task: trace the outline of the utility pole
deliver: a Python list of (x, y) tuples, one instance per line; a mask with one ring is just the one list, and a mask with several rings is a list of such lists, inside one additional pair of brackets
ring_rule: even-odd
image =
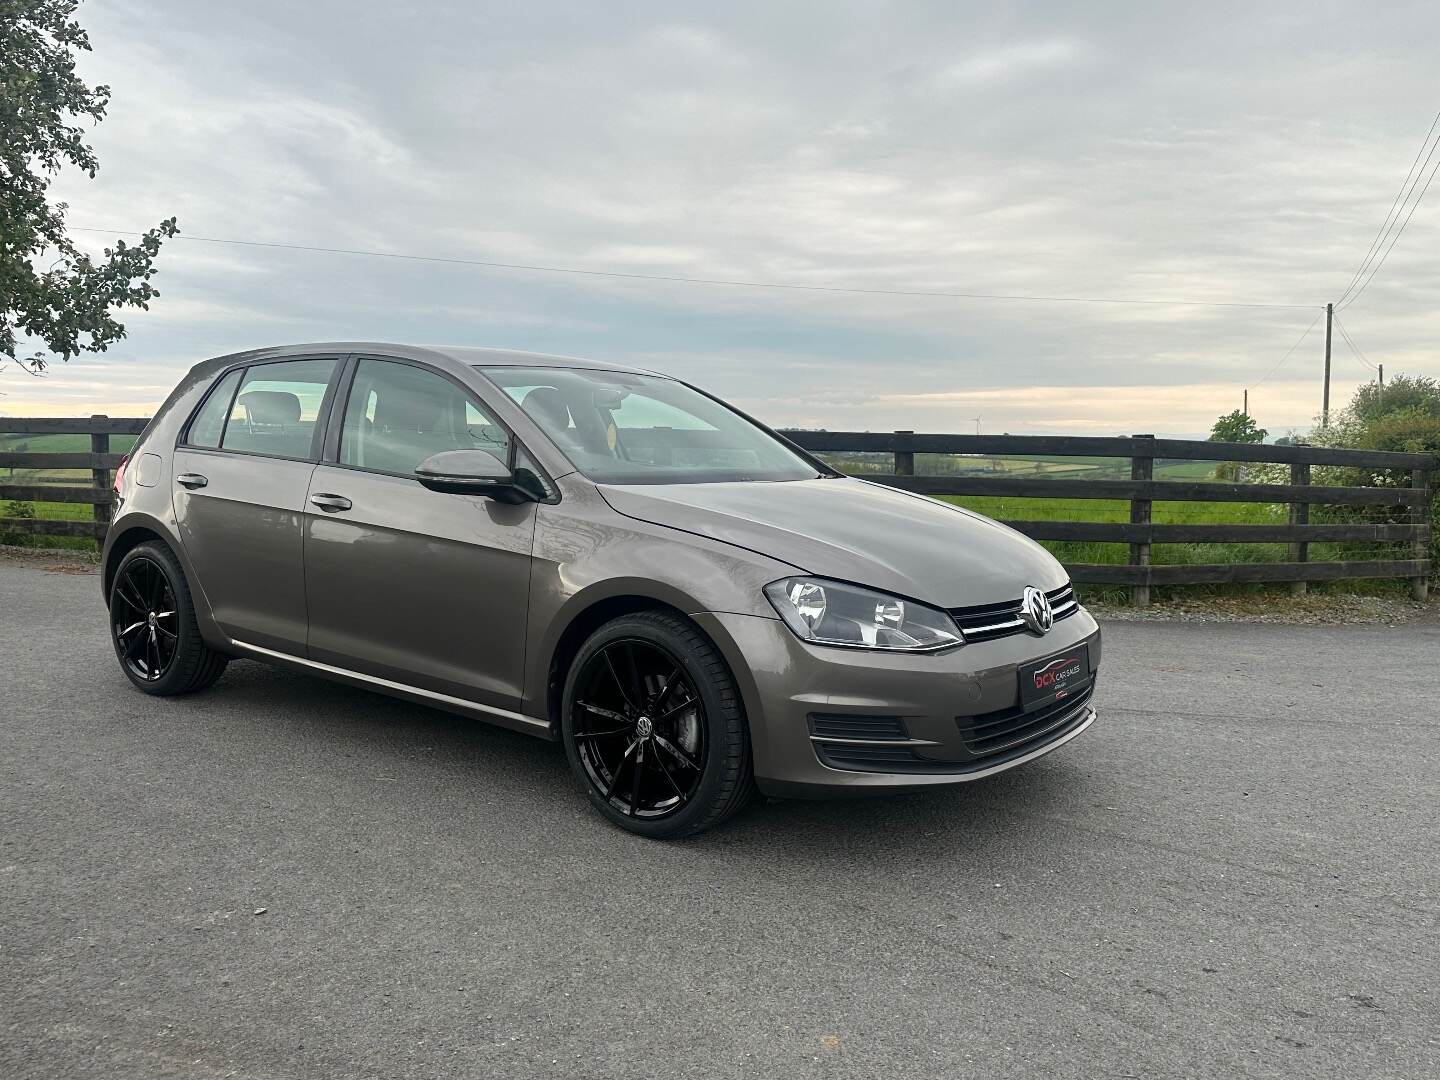
[(1248, 406), (1248, 388), (1243, 390), (1243, 407), (1242, 411), (1245, 416), (1249, 417)]
[(1384, 393), (1384, 368), (1383, 363), (1378, 365), (1378, 404), (1383, 409)]
[(1330, 395), (1332, 334), (1334, 303), (1327, 303), (1326, 314), (1325, 355), (1322, 412), (1322, 427), (1328, 427), (1328, 420)]

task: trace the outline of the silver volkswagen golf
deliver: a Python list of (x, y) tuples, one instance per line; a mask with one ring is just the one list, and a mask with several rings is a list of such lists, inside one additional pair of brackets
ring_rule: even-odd
[(976, 780), (1034, 760), (1089, 728), (1101, 637), (1057, 562), (1036, 543), (984, 517), (926, 498), (844, 476), (715, 397), (664, 375), (581, 360), (484, 349), (335, 343), (261, 349), (197, 364), (160, 409), (115, 477), (118, 504), (103, 552), (103, 584), (116, 656), (132, 683), (147, 694), (174, 695), (211, 686), (234, 657), (275, 663), (562, 742), (578, 782), (600, 813), (629, 830), (657, 838), (694, 834), (734, 814), (752, 792), (807, 797), (916, 788)]

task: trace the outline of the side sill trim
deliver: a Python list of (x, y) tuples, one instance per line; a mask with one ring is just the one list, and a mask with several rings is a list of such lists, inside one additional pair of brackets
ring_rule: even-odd
[(354, 680), (388, 690), (430, 700), (448, 707), (484, 714), (502, 719), (507, 725), (551, 739), (551, 728), (548, 722), (527, 715), (440, 693), (423, 688), (319, 662), (232, 639), (232, 643), (235, 647), (260, 656), (302, 666), (327, 674)]

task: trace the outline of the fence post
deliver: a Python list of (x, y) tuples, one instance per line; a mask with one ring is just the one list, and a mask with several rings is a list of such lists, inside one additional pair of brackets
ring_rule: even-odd
[[(1429, 469), (1415, 469), (1412, 473), (1412, 486), (1421, 490), (1424, 496), (1412, 508), (1411, 519), (1418, 525), (1429, 524), (1432, 519), (1431, 493), (1429, 489)], [(1428, 600), (1428, 577), (1423, 575), (1412, 578), (1412, 595), (1418, 602)], [(1423, 539), (1417, 539), (1412, 542), (1412, 550), (1414, 559), (1429, 559), (1431, 552), (1431, 544)]]
[[(93, 517), (96, 524), (95, 537), (97, 548), (102, 546), (104, 533), (108, 528), (111, 512), (109, 499), (93, 504)], [(106, 432), (92, 431), (90, 437), (90, 448), (92, 454), (110, 454), (110, 435)], [(111, 483), (109, 469), (101, 467), (92, 469), (92, 483), (94, 487), (108, 491)], [(91, 421), (102, 421), (109, 418), (103, 414), (92, 414)]]
[[(1131, 466), (1131, 479), (1137, 481), (1149, 481), (1153, 479), (1154, 454), (1140, 454), (1132, 451)], [(1132, 524), (1150, 525), (1152, 517), (1152, 501), (1148, 498), (1132, 498), (1130, 506), (1130, 520)], [(1151, 546), (1149, 542), (1130, 544), (1129, 563), (1133, 566), (1149, 566), (1151, 561)], [(1133, 607), (1144, 608), (1150, 605), (1150, 587), (1148, 580), (1143, 584), (1136, 584), (1131, 586), (1131, 601)], [(1156, 436), (1143, 434), (1132, 436), (1137, 440), (1152, 439)]]
[[(1304, 502), (1290, 502), (1289, 507), (1289, 522), (1291, 526), (1309, 524), (1309, 504)], [(1311, 482), (1311, 467), (1307, 464), (1291, 464), (1291, 486), (1308, 486)], [(1308, 562), (1308, 542), (1301, 540), (1291, 541), (1289, 548), (1290, 561), (1299, 563)], [(1307, 593), (1307, 583), (1303, 581), (1291, 582), (1290, 590), (1293, 595), (1302, 596)]]
[[(898, 476), (914, 476), (914, 452), (897, 450), (894, 453), (894, 474)], [(893, 433), (898, 436), (913, 434), (913, 430), (908, 429), (904, 430), (897, 430)]]

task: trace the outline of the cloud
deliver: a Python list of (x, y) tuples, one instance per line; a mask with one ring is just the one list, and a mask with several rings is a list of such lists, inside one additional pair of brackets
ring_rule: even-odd
[(972, 54), (953, 64), (942, 68), (933, 79), (934, 88), (942, 91), (954, 88), (1007, 81), (1032, 73), (1072, 63), (1086, 55), (1086, 49), (1074, 40), (1054, 39), (1016, 43)]
[[(60, 367), (43, 384), (0, 375), (5, 409), (98, 411), (174, 380), (195, 359), (272, 341), (356, 338), (465, 341), (630, 361), (634, 357), (742, 398), (773, 423), (968, 430), (970, 403), (937, 395), (990, 392), (1003, 429), (1203, 431), (1288, 350), (1322, 304), (1342, 289), (1377, 228), (1427, 121), (1414, 105), (1434, 89), (1430, 49), (1440, 12), (1284, 5), (1102, 10), (1050, 3), (1013, 6), (855, 1), (821, 10), (770, 4), (516, 5), (436, 0), (410, 8), (257, 0), (245, 5), (120, 0), (81, 7), (96, 50), (83, 71), (115, 89), (111, 115), (93, 136), (104, 167), (95, 183), (68, 177), (59, 187), (77, 224), (143, 228), (174, 212), (188, 234), (627, 272), (896, 290), (1306, 303), (1308, 310), (1009, 302), (752, 289), (562, 276), (172, 241), (162, 253), (154, 311), (124, 315), (131, 336), (105, 357)], [(1366, 296), (1342, 317), (1367, 356), (1391, 370), (1440, 370), (1440, 203), (1425, 203)], [(1273, 430), (1306, 424), (1318, 407), (1318, 332), (1251, 399), (1260, 422)], [(1026, 393), (1049, 385), (1077, 388), (1063, 413)], [(1358, 379), (1364, 369), (1341, 350), (1334, 368)]]

